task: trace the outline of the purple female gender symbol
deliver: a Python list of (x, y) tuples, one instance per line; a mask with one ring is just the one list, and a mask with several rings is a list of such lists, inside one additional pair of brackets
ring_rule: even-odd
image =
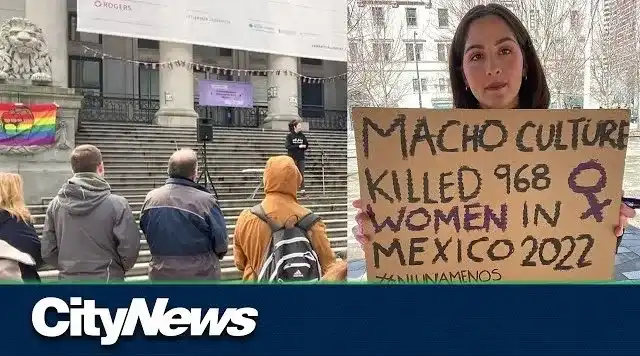
[[(572, 191), (585, 195), (586, 198), (589, 204), (589, 208), (579, 217), (584, 220), (591, 216), (598, 222), (603, 222), (603, 210), (606, 206), (610, 205), (612, 201), (611, 199), (607, 199), (600, 203), (595, 193), (599, 193), (606, 185), (606, 172), (603, 166), (595, 160), (589, 160), (591, 161), (584, 162), (575, 167), (569, 176), (568, 180), (568, 184)], [(598, 181), (595, 185), (589, 186), (579, 186), (576, 181), (579, 174), (590, 169), (596, 170), (601, 175)]]

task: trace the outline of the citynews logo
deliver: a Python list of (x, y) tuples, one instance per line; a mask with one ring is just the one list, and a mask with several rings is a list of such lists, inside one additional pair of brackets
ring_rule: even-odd
[[(233, 337), (241, 337), (250, 335), (256, 328), (257, 323), (258, 311), (254, 308), (249, 307), (220, 309), (216, 308), (205, 309), (203, 314), (203, 309), (178, 307), (167, 310), (169, 298), (157, 298), (151, 312), (145, 298), (133, 298), (128, 308), (117, 308), (114, 316), (108, 308), (97, 308), (94, 300), (71, 297), (68, 303), (60, 298), (48, 297), (37, 302), (32, 309), (32, 325), (36, 332), (44, 337), (53, 338), (61, 337), (66, 334), (73, 337), (87, 336), (100, 338), (101, 345), (115, 345), (121, 336), (133, 336), (139, 324), (145, 336), (156, 336), (175, 337), (187, 333), (191, 336), (220, 336), (225, 333)], [(47, 324), (46, 315), (52, 308), (57, 314), (56, 322), (52, 325)], [(68, 320), (58, 320), (60, 315), (68, 315)], [(101, 327), (96, 323), (99, 319)]]

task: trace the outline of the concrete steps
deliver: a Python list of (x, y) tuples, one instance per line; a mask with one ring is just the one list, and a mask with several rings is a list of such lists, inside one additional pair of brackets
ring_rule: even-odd
[[(287, 152), (283, 141), (282, 144), (265, 146), (261, 145), (235, 144), (209, 144), (207, 147), (207, 153), (226, 152), (230, 150), (241, 153), (262, 152), (269, 152), (272, 154), (277, 154)], [(154, 144), (135, 144), (127, 146), (130, 150), (143, 152), (147, 151), (172, 152), (176, 149), (176, 145), (169, 143), (158, 143)], [(316, 147), (308, 149), (307, 155), (320, 156), (323, 152), (326, 157), (332, 156), (345, 157), (345, 150), (323, 147)], [(120, 152), (125, 149), (122, 145), (125, 141), (121, 143), (111, 141), (107, 142), (92, 140), (93, 144), (105, 152)], [(197, 151), (203, 151), (203, 147), (199, 144), (192, 142), (178, 145), (178, 148), (190, 148)]]
[[(106, 172), (110, 172), (114, 169), (124, 170), (129, 169), (141, 170), (140, 169), (160, 170), (166, 174), (168, 155), (166, 159), (144, 160), (110, 159), (105, 159)], [(222, 171), (231, 172), (236, 175), (243, 174), (242, 170), (247, 169), (264, 168), (266, 160), (262, 161), (244, 162), (238, 162), (231, 164), (224, 161), (208, 161), (209, 167), (209, 172), (212, 174)], [(345, 174), (347, 168), (347, 164), (333, 164), (332, 162), (331, 166), (325, 165), (325, 176), (332, 173), (341, 174)], [(322, 167), (319, 161), (310, 161), (306, 162), (305, 173), (308, 174), (315, 171), (317, 175), (322, 173)], [(203, 166), (202, 161), (199, 161), (200, 167)]]
[[(310, 197), (298, 199), (299, 203), (305, 206), (317, 204), (345, 204), (346, 199), (341, 196), (320, 196), (318, 197)], [(261, 202), (261, 198), (250, 199), (246, 198), (239, 199), (224, 199), (219, 202), (222, 209), (229, 208), (248, 208)], [(128, 201), (130, 205), (135, 204), (142, 204), (146, 196), (146, 192), (144, 195), (130, 195), (124, 196)], [(44, 197), (42, 205), (38, 205), (32, 206), (38, 208), (46, 208), (49, 203), (53, 198), (51, 197)]]
[[(188, 128), (160, 127), (152, 125), (146, 125), (142, 124), (138, 127), (133, 125), (119, 127), (112, 125), (97, 125), (82, 122), (77, 134), (81, 136), (112, 136), (141, 137), (153, 135), (162, 136), (169, 136), (176, 139), (184, 139), (196, 136), (196, 127)], [(251, 136), (261, 138), (266, 138), (277, 139), (286, 137), (288, 132), (284, 131), (255, 129), (250, 128), (234, 129), (230, 129), (222, 127), (215, 127), (213, 131), (213, 138), (234, 138), (246, 136)], [(347, 134), (333, 131), (314, 131), (304, 133), (309, 140), (326, 141), (346, 140)], [(267, 142), (263, 140), (258, 140), (261, 142)]]
[[(133, 157), (156, 158), (161, 158), (172, 153), (177, 149), (173, 146), (160, 149), (152, 147), (146, 148), (139, 148), (133, 147), (130, 149), (120, 149), (110, 148), (104, 149), (98, 144), (93, 144), (102, 150), (103, 155), (109, 156), (113, 155), (115, 159), (119, 155), (131, 153)], [(239, 156), (248, 156), (251, 158), (260, 158), (286, 154), (287, 151), (283, 147), (280, 149), (238, 149), (230, 148), (227, 150), (213, 150), (210, 148), (207, 149), (207, 158), (212, 159), (219, 157), (229, 158), (228, 153), (231, 152), (238, 153)], [(333, 159), (336, 160), (346, 160), (346, 153), (334, 152), (324, 152), (325, 160)], [(320, 150), (315, 151), (310, 149), (306, 154), (307, 159), (315, 160), (319, 160), (323, 154)], [(203, 151), (196, 147), (194, 150), (198, 152)], [(178, 145), (177, 148), (184, 147)]]
[[(105, 178), (110, 182), (122, 179), (134, 180), (147, 179), (153, 179), (154, 181), (167, 179), (167, 173), (160, 170), (138, 171), (123, 170), (115, 171), (111, 168), (107, 173), (105, 170)], [(263, 181), (262, 174), (243, 174), (236, 172), (230, 172), (227, 174), (221, 174), (218, 172), (210, 172), (213, 180), (221, 183), (234, 184), (255, 183)], [(324, 183), (331, 182), (340, 182), (344, 184), (348, 175), (335, 173), (328, 176), (325, 171)], [(322, 175), (317, 172), (305, 173), (305, 180), (309, 183), (322, 184)]]
[[(154, 178), (158, 177), (167, 176), (167, 162), (163, 164), (159, 163), (138, 161), (134, 162), (130, 161), (126, 162), (113, 162), (113, 160), (104, 160), (105, 162), (105, 177), (142, 176), (146, 177), (153, 176)], [(244, 172), (245, 169), (264, 169), (266, 161), (261, 165), (257, 165), (253, 162), (243, 167), (239, 165), (230, 166), (209, 162), (208, 171), (212, 177), (220, 180), (243, 179), (262, 179), (263, 174), (254, 172)], [(346, 165), (337, 165), (330, 167), (325, 166), (324, 168), (319, 164), (311, 164), (311, 166), (308, 161), (305, 170), (305, 177), (321, 179), (324, 175), (325, 180), (330, 179), (339, 179), (346, 180), (347, 176), (346, 171)], [(199, 172), (204, 168), (202, 164), (199, 164)]]
[[(148, 159), (155, 160), (163, 160), (166, 162), (175, 150), (169, 151), (164, 154), (159, 154), (155, 152), (130, 152), (124, 151), (120, 153), (108, 153), (104, 154), (104, 158), (105, 164), (115, 160), (144, 160)], [(264, 166), (269, 157), (285, 154), (283, 153), (260, 153), (249, 156), (235, 155), (234, 152), (233, 162), (248, 163), (253, 163), (254, 168), (258, 168), (255, 166)], [(212, 154), (210, 152), (207, 156), (207, 160), (210, 164), (219, 160), (230, 160), (229, 153)], [(326, 165), (334, 163), (341, 163), (345, 166), (347, 161), (346, 157), (341, 158), (329, 157), (324, 160)], [(320, 157), (309, 160), (320, 165)]]
[[(144, 177), (140, 176), (128, 177), (116, 177), (112, 176), (107, 178), (112, 189), (141, 188), (156, 187), (165, 183), (167, 177)], [(263, 179), (239, 179), (235, 177), (229, 177), (233, 180), (216, 179), (212, 178), (216, 189), (218, 193), (226, 192), (230, 193), (239, 192), (244, 192), (251, 193)], [(324, 179), (326, 190), (336, 191), (346, 187), (346, 176), (344, 180), (334, 179)], [(312, 177), (305, 180), (306, 185), (310, 187), (321, 188), (323, 182), (321, 178)]]
[[(152, 258), (147, 246), (145, 249), (141, 249), (138, 259), (134, 267), (127, 274), (127, 276), (134, 276), (142, 274), (147, 274), (149, 263)], [(224, 279), (237, 279), (236, 277), (239, 272), (235, 266), (233, 256), (233, 245), (230, 245), (228, 254), (221, 261), (221, 267), (223, 270), (223, 274)], [(341, 237), (331, 238), (330, 241), (332, 249), (339, 255), (343, 255), (347, 248), (347, 236)], [(59, 271), (49, 266), (45, 266), (39, 273), (42, 280), (51, 280), (55, 281), (58, 277)], [(146, 240), (141, 241), (146, 247)]]
[[(156, 147), (160, 148), (173, 147), (177, 144), (195, 148), (201, 148), (204, 146), (195, 140), (195, 136), (185, 135), (168, 134), (168, 139), (162, 135), (154, 134), (152, 135), (146, 134), (145, 137), (140, 137), (130, 143), (132, 147)], [(237, 136), (235, 140), (229, 140), (223, 137), (218, 141), (208, 142), (207, 149), (224, 148), (265, 148), (280, 149), (284, 147), (286, 135), (267, 136), (271, 139), (261, 141), (253, 140), (237, 141), (238, 137), (243, 138), (249, 135), (244, 133)], [(115, 147), (120, 143), (129, 141), (129, 137), (124, 135), (119, 135), (116, 138), (84, 134), (81, 131), (76, 137), (82, 140), (89, 138), (95, 143), (109, 147)], [(308, 140), (313, 140), (317, 143), (337, 143), (334, 145), (325, 147), (313, 147), (320, 152), (320, 148), (326, 152), (334, 152), (344, 150), (339, 139), (324, 139), (320, 140), (316, 137), (308, 137)], [(254, 136), (250, 132), (249, 136)]]
[[(175, 147), (176, 144), (196, 148), (203, 148), (203, 145), (195, 140), (195, 136), (185, 135), (168, 134), (169, 138), (157, 134), (147, 135), (144, 137), (139, 137), (135, 140), (130, 140), (128, 136), (120, 135), (116, 138), (84, 134), (81, 131), (76, 137), (82, 140), (90, 139), (97, 144), (107, 147), (115, 147), (124, 142), (128, 142), (133, 147), (153, 147), (160, 148)], [(219, 148), (229, 149), (232, 148), (280, 149), (284, 148), (286, 135), (268, 136), (270, 140), (246, 140), (240, 141), (237, 139), (255, 135), (243, 133), (239, 135), (233, 140), (229, 140), (223, 137), (217, 141), (208, 142), (207, 146), (207, 150)], [(323, 150), (326, 152), (337, 152), (346, 149), (341, 143), (339, 139), (324, 139), (320, 140), (311, 135), (307, 140), (313, 140), (317, 143), (335, 143), (335, 145), (324, 147), (312, 147), (318, 151)], [(310, 147), (312, 142), (309, 141)]]
[[(326, 219), (323, 220), (328, 229), (339, 229), (346, 225), (347, 221), (346, 212), (344, 212), (338, 216), (334, 216), (338, 214), (334, 214)], [(229, 236), (233, 234), (235, 230), (235, 223), (237, 220), (237, 216), (231, 218), (231, 221), (227, 220), (226, 231)], [(41, 223), (34, 224), (35, 229), (40, 237), (42, 233), (43, 225), (44, 220), (41, 220)], [(135, 214), (139, 216), (139, 211)], [(340, 230), (334, 230), (337, 231), (342, 231)]]
[[(347, 214), (346, 205), (327, 205), (324, 207), (320, 206), (321, 208), (311, 210), (326, 220), (341, 219), (346, 219)], [(244, 209), (238, 208), (226, 209), (222, 209), (225, 219), (226, 224), (235, 224), (240, 214)], [(44, 223), (46, 211), (46, 207), (37, 213), (34, 213), (35, 208), (31, 210), (34, 221), (34, 225), (37, 226)], [(140, 209), (142, 204), (131, 204), (135, 219), (139, 219), (140, 215)], [(341, 210), (330, 210), (339, 208)]]
[[(138, 132), (129, 134), (124, 132), (113, 132), (105, 130), (92, 132), (91, 135), (83, 135), (81, 130), (76, 137), (80, 139), (99, 137), (104, 140), (108, 140), (116, 142), (129, 140), (136, 141), (139, 139), (146, 140), (156, 140), (156, 142), (164, 142), (169, 146), (174, 146), (174, 143), (181, 142), (186, 142), (192, 137), (192, 143), (196, 144), (195, 129), (192, 136), (188, 134), (182, 135), (170, 132)], [(236, 142), (247, 139), (258, 140), (264, 144), (279, 144), (281, 147), (285, 145), (286, 134), (251, 132), (252, 131), (235, 134), (220, 134), (214, 131), (213, 137), (213, 141), (206, 146), (210, 147), (214, 147), (216, 143), (225, 140)], [(310, 148), (314, 147), (317, 148), (326, 146), (330, 148), (330, 144), (338, 142), (336, 138), (328, 138), (320, 137), (310, 134), (307, 137)]]
[[(81, 130), (89, 128), (93, 130), (102, 129), (107, 129), (115, 131), (120, 130), (124, 130), (127, 132), (148, 131), (161, 132), (166, 132), (195, 133), (195, 127), (165, 127), (148, 124), (135, 123), (113, 122), (80, 121)], [(278, 134), (282, 134), (282, 131), (262, 128), (232, 127), (215, 127), (214, 130), (217, 133), (232, 133), (255, 132), (261, 132)], [(347, 132), (346, 130), (341, 132), (326, 130), (313, 130), (313, 135), (334, 137), (337, 136), (343, 136), (346, 138)]]
[[(152, 189), (163, 185), (166, 180), (162, 179), (163, 180), (151, 181), (140, 180), (143, 182), (130, 183), (119, 181), (110, 183), (113, 192), (117, 194), (128, 195), (146, 195)], [(214, 182), (216, 191), (221, 199), (227, 199), (231, 197), (238, 198), (249, 198), (257, 186), (257, 182), (250, 184), (245, 183), (241, 186), (235, 186), (220, 184), (220, 182)], [(326, 195), (336, 196), (346, 194), (347, 186), (342, 182), (338, 182), (339, 186), (331, 184), (327, 184), (325, 189)], [(317, 184), (312, 186), (308, 185), (307, 194), (314, 196), (321, 196), (323, 193), (320, 187)], [(262, 188), (259, 188), (259, 195), (262, 196)]]
[[(218, 192), (218, 195), (221, 202), (221, 206), (227, 206), (223, 201), (227, 201), (233, 206), (237, 206), (235, 201), (243, 201), (252, 200), (257, 203), (264, 197), (264, 193), (260, 190), (256, 195), (254, 199), (249, 199), (252, 191), (256, 188), (254, 186), (253, 189), (245, 188), (247, 190), (240, 192)], [(307, 201), (318, 201), (327, 200), (336, 201), (336, 197), (342, 201), (346, 201), (346, 186), (338, 190), (326, 190), (326, 194), (324, 196), (322, 190), (318, 190), (318, 187), (313, 187), (306, 190), (308, 197)], [(126, 188), (118, 189), (112, 189), (112, 193), (124, 196), (130, 202), (141, 202), (145, 200), (146, 195), (153, 187), (147, 188), (134, 188), (130, 189)], [(54, 198), (52, 197), (45, 197), (42, 204), (46, 205)], [(163, 182), (159, 182), (155, 187), (160, 187)]]
[[(114, 193), (127, 198), (137, 220), (144, 200), (149, 191), (165, 184), (168, 157), (178, 148), (191, 148), (197, 151), (202, 150), (202, 145), (196, 142), (196, 129), (187, 127), (173, 128), (141, 124), (82, 122), (76, 137), (76, 144), (91, 143), (101, 149), (107, 178)], [(241, 278), (241, 273), (235, 267), (233, 261), (233, 235), (238, 216), (243, 210), (259, 203), (264, 195), (261, 188), (252, 200), (251, 195), (262, 179), (261, 175), (241, 173), (243, 169), (262, 168), (270, 156), (286, 154), (284, 147), (286, 132), (270, 130), (239, 128), (214, 128), (214, 142), (207, 145), (207, 158), (210, 173), (219, 196), (221, 208), (224, 214), (230, 244), (228, 253), (222, 261), (223, 280), (235, 280)], [(305, 172), (307, 197), (298, 197), (299, 202), (320, 215), (327, 226), (327, 232), (332, 247), (339, 257), (346, 258), (347, 238), (347, 157), (347, 132), (315, 131), (307, 134), (309, 142)], [(148, 264), (151, 257), (146, 240), (143, 236), (140, 254), (135, 267), (127, 273), (127, 281), (143, 281), (147, 279)], [(42, 198), (42, 204), (28, 207), (34, 216), (36, 229), (41, 232), (47, 206), (56, 192), (51, 192), (50, 196)], [(45, 266), (40, 273), (44, 281), (56, 280), (59, 271)], [(323, 167), (324, 171), (324, 191), (322, 181)]]
[[(337, 236), (329, 238), (330, 242), (332, 248), (337, 249), (341, 251), (346, 248), (348, 236)], [(137, 263), (148, 263), (151, 259), (151, 255), (148, 249), (148, 245), (147, 241), (143, 239), (141, 242), (141, 251), (138, 258)], [(221, 262), (222, 267), (234, 267), (233, 255), (233, 251), (234, 247), (231, 239), (228, 248), (228, 253)], [(45, 266), (42, 270), (42, 272), (47, 272), (50, 274), (54, 273), (55, 270), (50, 266)]]
[[(256, 199), (252, 200), (241, 200), (236, 202), (235, 207), (232, 201), (221, 201), (221, 210), (225, 216), (232, 215), (239, 215), (246, 207), (250, 207), (259, 203), (261, 200)], [(330, 203), (330, 200), (325, 200), (324, 204), (321, 202), (317, 204), (306, 204), (304, 205), (315, 212), (347, 211), (347, 206), (345, 202), (339, 203)], [(29, 207), (31, 213), (35, 216), (46, 214), (47, 205), (43, 204), (44, 205), (33, 205)], [(141, 209), (144, 198), (143, 196), (140, 200), (129, 200), (129, 204), (134, 212), (134, 216)]]

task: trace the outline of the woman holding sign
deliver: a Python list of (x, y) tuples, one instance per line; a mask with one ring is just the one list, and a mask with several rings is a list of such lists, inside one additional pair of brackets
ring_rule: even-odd
[[(550, 95), (544, 71), (535, 50), (531, 37), (522, 23), (510, 10), (503, 6), (494, 4), (476, 6), (463, 17), (453, 38), (449, 60), (449, 71), (454, 103), (454, 107), (460, 109), (549, 109)], [(368, 243), (373, 235), (373, 228), (370, 217), (360, 210), (356, 217), (357, 225), (354, 229), (354, 234), (361, 244)], [(619, 243), (628, 219), (635, 216), (635, 210), (621, 203), (619, 224), (614, 231)], [(362, 208), (361, 201), (357, 200), (353, 205), (358, 209)]]

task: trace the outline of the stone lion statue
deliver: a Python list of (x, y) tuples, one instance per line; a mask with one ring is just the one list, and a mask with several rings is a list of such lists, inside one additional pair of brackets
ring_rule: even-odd
[(4, 22), (0, 27), (0, 81), (4, 81), (8, 79), (15, 79), (30, 80), (34, 82), (41, 82), (48, 83), (52, 81), (51, 68), (51, 60), (42, 29), (29, 20), (24, 18), (14, 17)]

